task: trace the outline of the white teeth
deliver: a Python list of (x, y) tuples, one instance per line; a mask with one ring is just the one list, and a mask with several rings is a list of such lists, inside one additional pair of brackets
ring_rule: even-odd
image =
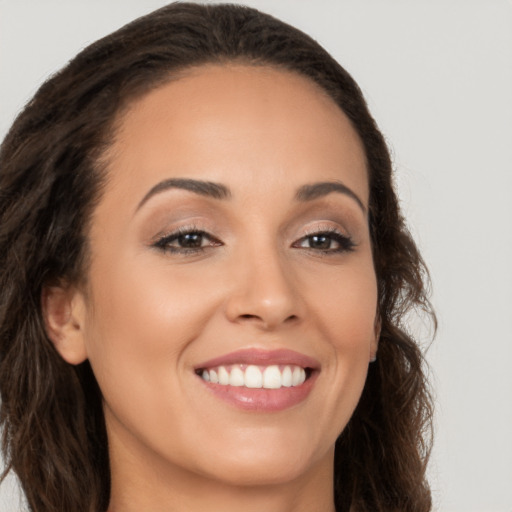
[(282, 375), (282, 386), (287, 387), (291, 387), (292, 385), (292, 372), (290, 367), (286, 366), (283, 370)]
[(302, 379), (302, 374), (301, 369), (303, 372), (303, 369), (299, 367), (294, 367), (292, 375), (292, 385), (295, 386), (300, 385), (305, 379), (305, 373), (304, 375), (304, 379)]
[(263, 379), (261, 371), (258, 367), (253, 365), (250, 365), (246, 368), (244, 378), (245, 376), (245, 386), (249, 388), (261, 388), (263, 385)]
[(224, 366), (220, 366), (218, 371), (219, 383), (220, 384), (224, 385), (228, 385), (229, 383), (229, 374)]
[(236, 367), (234, 367), (231, 372), (229, 376), (229, 385), (238, 387), (244, 385), (244, 374), (240, 368)]
[(282, 367), (276, 365), (272, 365), (265, 367), (261, 367), (254, 365), (249, 365), (243, 370), (244, 365), (232, 365), (227, 367), (223, 366), (208, 370), (203, 370), (201, 376), (205, 381), (217, 384), (238, 387), (276, 389), (283, 387), (287, 387), (298, 386), (304, 383), (306, 379), (306, 374), (305, 369), (294, 365), (289, 365)]
[(281, 388), (281, 373), (279, 370), (278, 366), (272, 365), (274, 366), (269, 366), (264, 370), (263, 377), (263, 387), (267, 389), (277, 389)]

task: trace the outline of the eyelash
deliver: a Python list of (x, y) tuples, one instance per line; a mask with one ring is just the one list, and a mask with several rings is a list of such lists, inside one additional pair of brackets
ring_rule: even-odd
[(325, 249), (310, 247), (305, 247), (304, 249), (317, 253), (321, 253), (323, 255), (334, 255), (347, 252), (353, 252), (356, 246), (356, 245), (352, 238), (344, 234), (333, 228), (326, 228), (328, 229), (323, 229), (312, 231), (308, 233), (292, 244), (292, 247), (299, 248), (301, 247), (301, 243), (314, 237), (325, 237), (337, 243), (339, 247), (334, 249), (330, 248)]
[[(193, 226), (188, 227), (182, 227), (171, 233), (163, 236), (156, 241), (153, 246), (165, 252), (168, 252), (176, 254), (196, 254), (212, 247), (223, 245), (220, 241), (204, 231)], [(197, 235), (204, 239), (209, 240), (209, 244), (205, 246), (195, 247), (174, 247), (170, 245), (173, 242), (190, 235)]]
[[(196, 254), (213, 247), (217, 247), (223, 245), (221, 241), (217, 239), (205, 231), (192, 226), (190, 227), (183, 227), (158, 239), (153, 246), (164, 252), (169, 252), (175, 254)], [(329, 255), (338, 254), (346, 252), (353, 252), (356, 246), (351, 237), (343, 234), (335, 229), (329, 228), (308, 233), (292, 244), (292, 248), (303, 248), (310, 251), (324, 255)], [(338, 244), (340, 246), (334, 249), (330, 248), (325, 249), (310, 247), (301, 247), (302, 243), (314, 237), (324, 237)], [(194, 247), (173, 247), (170, 244), (190, 235), (195, 235), (201, 237), (200, 242), (207, 240), (208, 244), (204, 246)]]

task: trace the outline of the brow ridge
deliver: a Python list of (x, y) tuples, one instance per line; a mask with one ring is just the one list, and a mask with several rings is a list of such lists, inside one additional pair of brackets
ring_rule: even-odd
[(296, 194), (296, 199), (301, 202), (311, 201), (325, 196), (331, 193), (341, 193), (355, 200), (362, 210), (366, 213), (366, 208), (364, 204), (357, 194), (348, 187), (342, 183), (337, 181), (325, 181), (327, 182), (322, 182), (304, 185), (299, 188)]
[(186, 190), (200, 195), (221, 200), (231, 198), (231, 191), (224, 185), (218, 183), (188, 178), (169, 178), (158, 183), (150, 189), (146, 195), (142, 199), (137, 206), (137, 210), (139, 209), (152, 197), (167, 190), (175, 188), (177, 189)]

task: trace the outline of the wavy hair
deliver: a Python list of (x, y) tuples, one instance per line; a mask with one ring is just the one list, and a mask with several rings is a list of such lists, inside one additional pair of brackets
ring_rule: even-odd
[(174, 3), (138, 19), (81, 51), (66, 67), (45, 82), (17, 118), (0, 148), (0, 375), (2, 447), (6, 467), (3, 477), (12, 469), (19, 478), (32, 512), (70, 511), (106, 512), (111, 494), (108, 449), (100, 391), (88, 362), (73, 367), (62, 360), (46, 334), (41, 309), (41, 294), (44, 286), (63, 279), (73, 283), (86, 279), (88, 264), (88, 232), (91, 214), (100, 196), (108, 167), (101, 161), (115, 134), (116, 121), (128, 104), (187, 68), (208, 63), (238, 62), (256, 66), (270, 66), (298, 73), (319, 85), (349, 118), (365, 148), (370, 189), (369, 221), (378, 291), (381, 330), (378, 361), (371, 364), (363, 394), (351, 420), (337, 439), (335, 453), (335, 501), (338, 512), (426, 512), (431, 510), (430, 490), (424, 474), (431, 446), (432, 403), (425, 374), (425, 364), (420, 348), (406, 328), (405, 316), (414, 309), (423, 310), (436, 322), (428, 298), (428, 272), (402, 218), (393, 186), (392, 167), (388, 149), (355, 81), (318, 43), (300, 31), (255, 9), (233, 5)]

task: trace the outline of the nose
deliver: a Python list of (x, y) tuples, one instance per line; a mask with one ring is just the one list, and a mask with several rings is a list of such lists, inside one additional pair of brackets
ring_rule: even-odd
[(231, 278), (233, 286), (226, 305), (226, 315), (229, 321), (237, 323), (250, 323), (263, 330), (272, 330), (286, 324), (297, 323), (302, 318), (302, 307), (296, 281), (290, 268), (277, 254), (263, 254), (259, 253), (246, 256), (237, 264), (232, 266)]

